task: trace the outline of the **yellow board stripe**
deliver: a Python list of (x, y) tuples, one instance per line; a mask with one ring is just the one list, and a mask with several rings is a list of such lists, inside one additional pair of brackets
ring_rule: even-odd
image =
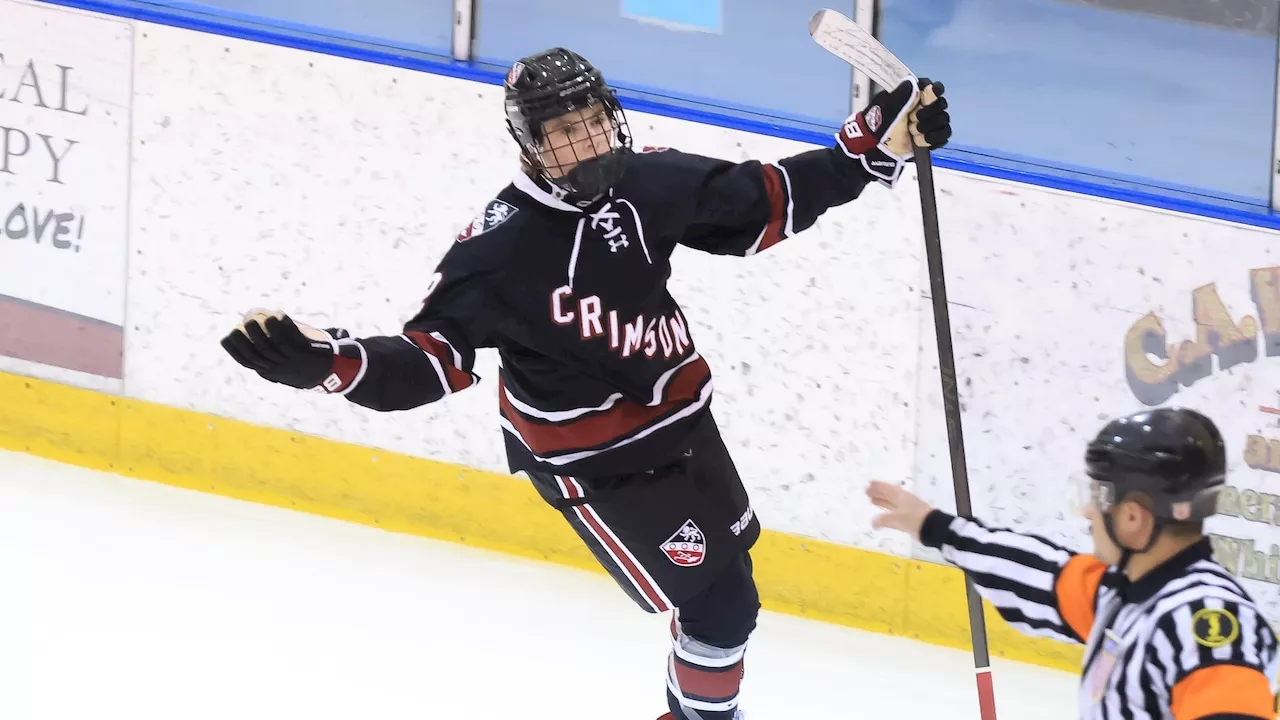
[[(0, 372), (0, 447), (72, 464), (156, 482), (561, 564), (602, 573), (593, 557), (556, 511), (547, 506), (524, 479), (344, 443)], [(762, 602), (767, 609), (967, 650), (970, 646), (963, 575), (953, 568), (766, 530), (753, 553)], [(1082, 655), (1077, 647), (1021, 635), (985, 605), (992, 655), (1077, 673)]]

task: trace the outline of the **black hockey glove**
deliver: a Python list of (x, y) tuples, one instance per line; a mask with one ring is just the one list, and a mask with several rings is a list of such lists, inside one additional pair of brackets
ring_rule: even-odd
[(942, 83), (923, 78), (919, 81), (921, 98), (919, 108), (912, 114), (909, 126), (914, 144), (918, 147), (926, 147), (931, 150), (946, 146), (952, 134), (952, 130), (948, 110), (948, 103), (944, 95), (945, 89)]
[(361, 345), (349, 339), (349, 334), (340, 330), (321, 330), (296, 323), (288, 316), (278, 312), (251, 311), (237, 328), (222, 339), (221, 344), (225, 351), (240, 364), (255, 371), (264, 379), (296, 388), (330, 393), (343, 392), (355, 384), (364, 369), (364, 353)]
[(895, 185), (905, 164), (913, 160), (913, 145), (932, 149), (944, 146), (952, 134), (943, 84), (920, 78), (918, 89), (907, 80), (891, 91), (882, 90), (875, 95), (865, 110), (850, 116), (836, 136), (840, 147), (848, 157), (860, 161), (865, 171), (890, 188)]

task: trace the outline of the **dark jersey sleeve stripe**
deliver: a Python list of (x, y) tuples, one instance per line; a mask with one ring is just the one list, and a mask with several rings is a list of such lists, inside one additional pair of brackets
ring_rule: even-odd
[(470, 372), (470, 367), (460, 368), (455, 365), (461, 357), (464, 361), (472, 357), (455, 353), (451, 345), (423, 332), (412, 331), (417, 338), (410, 338), (408, 334), (394, 337), (378, 336), (359, 339), (359, 343), (366, 350), (367, 360), (364, 376), (346, 395), (347, 399), (357, 404), (379, 411), (406, 410), (434, 402), (475, 383), (478, 378)]
[(464, 359), (440, 333), (429, 334), (421, 331), (410, 330), (405, 332), (405, 336), (426, 353), (434, 358), (440, 364), (440, 370), (444, 375), (449, 393), (458, 392), (474, 384), (476, 378), (469, 370), (463, 368)]
[(746, 256), (757, 254), (811, 227), (824, 212), (857, 198), (870, 180), (859, 162), (848, 159), (833, 147), (803, 152), (769, 164), (753, 160), (736, 164), (695, 155), (677, 154), (671, 160), (682, 168), (701, 173), (701, 182), (692, 190), (693, 208), (681, 244), (711, 253)]
[(791, 211), (790, 182), (785, 170), (780, 166), (766, 164), (761, 166), (770, 212), (765, 226), (755, 244), (747, 250), (746, 255), (752, 255), (772, 247), (791, 235)]

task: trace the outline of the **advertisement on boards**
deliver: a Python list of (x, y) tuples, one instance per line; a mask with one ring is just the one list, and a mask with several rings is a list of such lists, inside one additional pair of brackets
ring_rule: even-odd
[(122, 380), (127, 251), (133, 27), (124, 21), (43, 4), (0, 0), (0, 101), (0, 370), (101, 387), (103, 379)]
[[(1208, 522), (1216, 559), (1240, 579), (1263, 607), (1273, 625), (1280, 624), (1280, 336), (1280, 265), (1242, 268), (1224, 277), (1204, 277), (1204, 284), (1185, 290), (1185, 317), (1171, 318), (1150, 311), (1131, 324), (1124, 341), (1126, 380), (1135, 399), (1147, 406), (1188, 404), (1208, 413), (1223, 431), (1230, 456), (1227, 487), (1218, 504), (1219, 515)], [(1183, 337), (1169, 330), (1172, 324), (1188, 326), (1194, 329)]]

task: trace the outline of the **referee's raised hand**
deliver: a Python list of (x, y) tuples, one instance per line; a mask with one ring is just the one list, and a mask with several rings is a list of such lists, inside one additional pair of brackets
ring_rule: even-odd
[(933, 508), (922, 499), (902, 486), (874, 480), (868, 487), (867, 494), (874, 505), (887, 511), (873, 518), (872, 526), (877, 529), (888, 528), (908, 533), (914, 540), (919, 541), (923, 523)]

